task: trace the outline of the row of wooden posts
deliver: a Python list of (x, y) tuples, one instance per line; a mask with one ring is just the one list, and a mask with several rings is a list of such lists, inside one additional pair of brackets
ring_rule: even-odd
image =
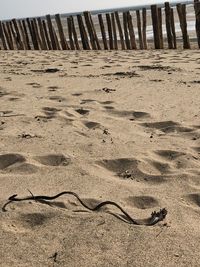
[[(98, 20), (102, 39), (97, 36), (97, 31), (90, 12), (83, 12), (83, 15), (76, 15), (80, 36), (80, 40), (73, 16), (67, 17), (68, 36), (64, 33), (63, 22), (59, 14), (55, 14), (55, 26), (52, 21), (52, 17), (48, 14), (45, 19), (39, 18), (30, 18), (19, 20), (13, 19), (10, 21), (0, 22), (0, 49), (9, 50), (82, 50), (99, 50), (103, 49), (107, 50), (118, 49), (126, 50), (133, 49), (148, 49), (147, 38), (147, 11), (145, 7), (141, 10), (136, 10), (138, 36), (139, 44), (137, 44), (134, 30), (133, 19), (130, 11), (123, 12), (122, 16), (123, 20), (121, 24), (119, 12), (109, 13), (105, 14), (106, 20), (104, 21), (102, 14), (98, 14)], [(151, 16), (152, 20), (154, 45), (155, 49), (164, 49), (164, 42), (162, 24), (162, 9), (156, 5), (151, 5)], [(168, 49), (177, 49), (177, 41), (174, 18), (174, 13), (175, 9), (170, 6), (169, 1), (164, 4), (165, 15), (165, 19)], [(186, 4), (177, 4), (176, 7), (179, 19), (183, 42), (183, 49), (190, 49), (190, 41), (187, 29), (186, 8)], [(196, 31), (198, 48), (200, 48), (200, 4), (199, 0), (194, 0), (194, 9), (196, 20)]]

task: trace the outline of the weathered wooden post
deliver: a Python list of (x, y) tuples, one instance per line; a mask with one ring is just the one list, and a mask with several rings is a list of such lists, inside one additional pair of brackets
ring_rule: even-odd
[(91, 13), (89, 13), (89, 17), (92, 29), (95, 42), (98, 50), (101, 50), (101, 48), (97, 35), (96, 31), (92, 18)]
[(145, 49), (147, 49), (147, 37), (146, 33), (147, 23), (147, 19), (146, 8), (143, 8), (142, 11), (142, 31), (143, 47)]
[(152, 22), (153, 26), (154, 40), (155, 49), (160, 49), (161, 47), (160, 34), (159, 19), (158, 14), (158, 10), (157, 5), (151, 5), (151, 10)]
[(31, 50), (31, 47), (29, 38), (26, 24), (25, 20), (22, 20), (22, 25), (23, 27), (26, 40), (27, 48), (29, 50)]
[(160, 39), (160, 48), (163, 49), (164, 47), (163, 37), (162, 22), (162, 9), (160, 8), (158, 8), (158, 16), (159, 20), (158, 18), (159, 23), (159, 27)]
[(63, 50), (69, 50), (69, 47), (66, 40), (64, 32), (61, 21), (60, 15), (58, 14), (56, 14), (55, 17), (55, 19), (57, 26), (60, 38), (61, 44)]
[(165, 2), (165, 15), (166, 29), (167, 35), (168, 47), (169, 49), (173, 49), (172, 31), (171, 22), (171, 10), (169, 2)]
[(60, 43), (57, 36), (56, 31), (53, 25), (52, 24), (53, 28), (53, 32), (56, 44), (57, 50), (61, 50)]
[(124, 32), (126, 47), (129, 51), (131, 47), (130, 44), (129, 36), (128, 31), (128, 23), (127, 16), (127, 12), (123, 12), (123, 20)]
[(115, 17), (114, 13), (111, 13), (112, 28), (113, 32), (114, 44), (114, 49), (117, 50), (118, 50), (118, 45), (117, 34), (116, 30)]
[(106, 18), (108, 30), (109, 40), (109, 46), (112, 51), (114, 47), (113, 42), (113, 38), (112, 27), (110, 15), (109, 13), (106, 13)]
[(52, 50), (52, 47), (50, 39), (47, 28), (45, 20), (42, 20), (42, 23), (43, 27), (46, 40), (48, 49), (51, 50)]
[(186, 5), (184, 4), (177, 4), (177, 10), (180, 22), (180, 27), (182, 32), (183, 42), (183, 48), (186, 49), (190, 49), (190, 45), (189, 36), (187, 31), (187, 27), (186, 12)]
[(33, 49), (38, 50), (37, 43), (35, 42), (35, 38), (32, 27), (31, 22), (29, 18), (26, 18), (26, 20), (27, 24), (31, 39)]
[(71, 17), (67, 17), (68, 32), (69, 38), (70, 48), (71, 50), (75, 50), (75, 46), (73, 38), (72, 29), (72, 23), (71, 19), (72, 21)]
[(39, 17), (38, 16), (37, 20), (39, 28), (41, 39), (43, 48), (42, 46), (43, 51), (44, 50), (48, 50), (47, 43), (45, 36), (44, 28), (42, 23), (42, 19)]
[(143, 45), (142, 30), (141, 25), (140, 10), (136, 10), (137, 25), (138, 31), (139, 45), (140, 49), (143, 49), (144, 48)]
[(115, 16), (118, 28), (119, 34), (121, 45), (122, 50), (125, 50), (125, 43), (123, 33), (121, 24), (119, 16), (119, 14), (116, 10), (115, 15)]
[(96, 45), (94, 36), (93, 31), (91, 24), (91, 22), (89, 17), (89, 13), (90, 12), (87, 11), (83, 12), (83, 13), (85, 20), (85, 22), (88, 32), (90, 39), (91, 46), (93, 50), (97, 50), (97, 46)]
[(15, 34), (16, 34), (15, 36), (17, 44), (18, 49), (20, 50), (24, 50), (24, 47), (21, 36), (18, 26), (16, 19), (12, 19), (13, 27), (14, 25)]
[(90, 47), (88, 38), (86, 30), (83, 22), (82, 17), (81, 15), (77, 15), (77, 18), (80, 32), (83, 48), (85, 50), (90, 50)]
[(174, 15), (174, 11), (172, 7), (171, 9), (171, 28), (172, 36), (173, 44), (173, 48), (176, 49), (177, 48), (176, 35), (175, 24)]
[(53, 50), (57, 50), (57, 47), (54, 33), (53, 29), (52, 20), (51, 22), (51, 17), (50, 15), (46, 15), (46, 18), (49, 31), (50, 37), (52, 48)]
[(196, 19), (196, 23), (195, 28), (196, 26), (196, 32), (198, 44), (199, 49), (200, 47), (200, 2), (198, 1), (197, 0), (194, 4), (195, 12)]
[(9, 21), (7, 22), (9, 31), (13, 41), (14, 49), (19, 49), (19, 45), (16, 39), (16, 35), (12, 21)]
[(33, 18), (32, 22), (33, 20), (33, 24), (36, 36), (37, 41), (40, 49), (44, 50), (44, 47), (41, 39), (40, 36), (39, 32), (36, 18)]
[(2, 25), (6, 40), (7, 40), (8, 48), (10, 50), (14, 50), (14, 47), (12, 41), (8, 32), (7, 25), (7, 24), (2, 22)]
[(75, 26), (73, 16), (70, 16), (71, 20), (72, 28), (72, 33), (74, 38), (74, 42), (77, 50), (80, 50), (79, 42), (78, 39)]
[(14, 50), (15, 48), (14, 44), (13, 37), (10, 25), (11, 23), (12, 22), (8, 21), (6, 22), (5, 23), (7, 28), (8, 36), (9, 34), (10, 43), (12, 48), (10, 49)]
[(24, 49), (27, 50), (28, 50), (28, 46), (26, 36), (24, 30), (23, 25), (21, 20), (18, 20), (19, 30), (20, 28), (21, 33), (24, 46)]
[(102, 38), (103, 43), (105, 51), (106, 50), (108, 50), (108, 46), (107, 42), (106, 33), (103, 20), (102, 15), (103, 14), (98, 14), (98, 18), (100, 26)]
[(132, 19), (132, 15), (131, 17), (130, 11), (127, 11), (127, 15), (128, 29), (130, 37), (130, 43), (131, 49), (137, 49), (136, 41), (135, 36), (133, 24)]
[(35, 24), (34, 26), (34, 21), (32, 20), (30, 21), (31, 25), (32, 33), (33, 34), (34, 48), (36, 50), (40, 50), (40, 48), (37, 37), (36, 33)]
[(4, 50), (5, 50), (9, 49), (7, 47), (6, 39), (5, 36), (2, 22), (0, 20), (0, 37), (2, 41), (2, 43)]

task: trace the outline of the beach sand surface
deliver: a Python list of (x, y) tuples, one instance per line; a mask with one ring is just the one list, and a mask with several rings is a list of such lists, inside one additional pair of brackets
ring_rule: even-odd
[(153, 226), (138, 226), (124, 222), (121, 211), (109, 205), (98, 212), (91, 212), (86, 209), (72, 196), (62, 196), (49, 203), (30, 201), (10, 203), (6, 212), (0, 211), (0, 266), (6, 267), (17, 266), (83, 266), (97, 267), (124, 266), (199, 266), (200, 258), (200, 190), (200, 95), (200, 67), (199, 50), (181, 51), (166, 51), (127, 51), (71, 52), (67, 51), (47, 52), (10, 52), (0, 51), (0, 201), (1, 208), (10, 196), (16, 194), (20, 197), (43, 195), (52, 196), (64, 191), (72, 191), (78, 194), (85, 203), (92, 207), (105, 200), (115, 201), (135, 219), (143, 219), (149, 217), (153, 211), (158, 211), (164, 207), (169, 212), (164, 220)]

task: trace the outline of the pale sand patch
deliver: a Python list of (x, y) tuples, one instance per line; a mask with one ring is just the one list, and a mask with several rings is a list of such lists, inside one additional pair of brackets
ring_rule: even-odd
[[(34, 195), (53, 195), (66, 190), (75, 192), (91, 206), (106, 199), (117, 202), (135, 218), (144, 218), (150, 216), (151, 212), (166, 207), (168, 211), (166, 219), (153, 227), (129, 225), (103, 210), (97, 213), (88, 212), (72, 197), (63, 197), (56, 200), (52, 206), (33, 202), (12, 203), (6, 212), (0, 212), (0, 266), (168, 266), (199, 266), (200, 256), (199, 230), (200, 186), (199, 174), (200, 158), (199, 90), (200, 76), (199, 51), (171, 51), (66, 52), (0, 52), (0, 185), (0, 202), (2, 206), (10, 195), (17, 194), (22, 197), (29, 195), (28, 188)], [(116, 208), (107, 208), (116, 215), (120, 213)]]

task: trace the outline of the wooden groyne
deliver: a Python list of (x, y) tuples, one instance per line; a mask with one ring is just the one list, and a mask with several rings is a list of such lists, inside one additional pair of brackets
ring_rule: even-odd
[[(151, 6), (150, 11), (145, 8), (140, 10), (119, 12), (117, 11), (111, 13), (99, 14), (95, 17), (89, 12), (84, 12), (75, 16), (62, 17), (61, 15), (57, 14), (54, 16), (47, 15), (42, 18), (13, 19), (9, 21), (0, 21), (0, 49), (5, 50), (121, 50), (149, 49), (148, 48), (162, 49), (166, 48), (171, 49), (177, 49), (177, 40), (183, 49), (191, 49), (191, 41), (188, 32), (188, 25), (186, 8), (186, 4), (178, 4), (174, 7), (171, 7), (169, 2), (165, 2), (163, 9), (155, 4)], [(195, 20), (195, 37), (196, 47), (200, 49), (200, 0), (194, 0), (193, 9)], [(150, 12), (150, 18), (153, 34), (151, 41), (147, 39), (147, 12)], [(175, 16), (178, 17), (181, 31), (181, 40), (177, 36), (175, 21)]]

